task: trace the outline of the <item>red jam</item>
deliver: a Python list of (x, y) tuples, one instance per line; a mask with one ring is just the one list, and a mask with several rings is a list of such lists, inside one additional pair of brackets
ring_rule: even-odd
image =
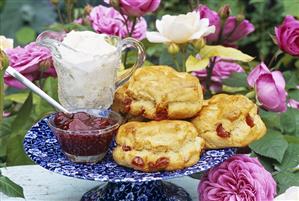
[(97, 117), (84, 112), (79, 112), (68, 115), (60, 112), (55, 115), (53, 122), (57, 129), (54, 128), (55, 133), (61, 145), (62, 150), (67, 153), (77, 156), (91, 156), (98, 155), (104, 153), (108, 150), (109, 146), (116, 131), (117, 127), (106, 131), (101, 130), (116, 124), (115, 120), (109, 118)]

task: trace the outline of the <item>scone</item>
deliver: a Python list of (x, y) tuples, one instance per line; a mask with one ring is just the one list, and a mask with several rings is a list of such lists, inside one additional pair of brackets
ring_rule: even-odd
[(135, 116), (130, 114), (126, 112), (128, 108), (127, 109), (128, 105), (126, 103), (127, 100), (129, 100), (129, 98), (127, 94), (125, 92), (128, 86), (128, 83), (125, 83), (125, 84), (117, 89), (115, 93), (113, 103), (111, 107), (113, 111), (117, 112), (122, 114), (123, 118), (123, 122), (134, 121), (146, 121), (146, 119), (144, 117), (140, 116)]
[(139, 122), (130, 122), (125, 124), (120, 127), (116, 136), (116, 141), (117, 145), (113, 151), (113, 159), (120, 165), (147, 172), (163, 171), (164, 170), (168, 171), (182, 169), (193, 165), (198, 162), (202, 149), (204, 146), (204, 140), (199, 137), (195, 127), (190, 122), (177, 120), (165, 120), (161, 121)]
[(128, 95), (127, 96), (126, 91), (128, 87), (128, 82), (123, 85), (117, 88), (117, 90), (115, 92), (112, 106), (112, 110), (123, 114), (127, 113), (128, 109), (129, 111), (129, 107), (130, 105), (126, 102), (130, 101), (130, 99)]
[(119, 109), (123, 112), (129, 113), (135, 116), (142, 116), (146, 118), (155, 120), (172, 119), (184, 119), (194, 117), (201, 109), (203, 101), (203, 95), (201, 86), (197, 78), (187, 73), (177, 72), (173, 68), (165, 66), (151, 66), (149, 67), (144, 67), (137, 70), (132, 76), (126, 85), (118, 89), (115, 96), (114, 107)]
[(266, 127), (260, 117), (257, 113), (257, 106), (251, 101), (246, 97), (242, 95), (233, 95), (219, 94), (214, 96), (205, 103), (202, 109), (197, 117), (192, 120), (192, 122), (198, 130), (200, 137), (204, 138), (206, 144), (206, 148), (213, 149), (229, 147), (243, 147), (260, 138), (266, 133)]

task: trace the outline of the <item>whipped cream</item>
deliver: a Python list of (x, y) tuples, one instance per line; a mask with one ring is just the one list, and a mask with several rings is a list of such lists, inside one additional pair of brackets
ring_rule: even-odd
[[(120, 65), (120, 50), (108, 43), (104, 38), (108, 35), (103, 34), (99, 34), (89, 31), (72, 31), (66, 35), (62, 43), (71, 48), (64, 47), (66, 46), (61, 45), (57, 48), (62, 58), (54, 58), (54, 63), (58, 77), (58, 92), (60, 103), (68, 109), (85, 108), (107, 108), (112, 104), (115, 87), (116, 72)], [(76, 51), (71, 50), (70, 48), (76, 50)]]
[[(90, 31), (70, 31), (64, 38), (62, 42), (64, 44), (78, 51), (91, 55), (101, 55), (110, 53), (116, 50), (116, 47), (113, 46), (106, 42), (105, 38), (108, 35), (104, 34), (98, 34), (94, 32)], [(71, 56), (73, 55), (68, 55), (69, 53), (65, 51), (64, 52), (65, 48), (61, 48), (63, 56)]]

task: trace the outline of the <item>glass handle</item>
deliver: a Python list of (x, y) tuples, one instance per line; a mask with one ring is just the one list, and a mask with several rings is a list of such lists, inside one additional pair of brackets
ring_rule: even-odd
[(132, 75), (136, 69), (142, 66), (145, 60), (145, 52), (143, 47), (141, 43), (137, 40), (133, 38), (124, 38), (120, 43), (121, 46), (125, 48), (132, 47), (136, 48), (137, 50), (138, 57), (136, 63), (132, 66), (130, 71), (128, 72), (127, 72), (119, 77), (115, 84), (117, 88), (125, 83)]

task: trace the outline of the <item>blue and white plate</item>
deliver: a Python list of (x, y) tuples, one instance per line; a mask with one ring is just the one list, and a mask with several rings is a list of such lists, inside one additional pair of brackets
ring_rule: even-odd
[(232, 148), (205, 151), (202, 155), (199, 162), (193, 166), (182, 170), (166, 172), (146, 173), (120, 166), (113, 161), (111, 150), (110, 150), (101, 162), (96, 164), (82, 164), (74, 163), (67, 159), (65, 155), (62, 152), (59, 144), (51, 130), (48, 126), (47, 123), (49, 117), (46, 117), (34, 125), (27, 133), (24, 140), (24, 149), (27, 154), (34, 162), (48, 170), (67, 176), (88, 180), (93, 180), (105, 182), (139, 182), (159, 180), (164, 180), (176, 177), (184, 176), (199, 172), (204, 171), (220, 163), (229, 157), (235, 154), (236, 149)]

